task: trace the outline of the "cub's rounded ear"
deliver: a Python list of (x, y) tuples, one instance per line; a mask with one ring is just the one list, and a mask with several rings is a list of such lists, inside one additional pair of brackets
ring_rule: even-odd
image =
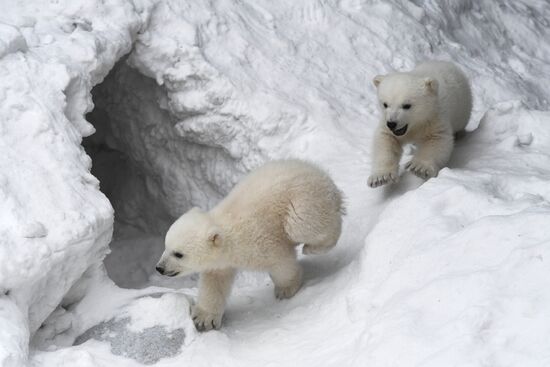
[(211, 245), (217, 247), (221, 246), (223, 243), (223, 238), (221, 232), (218, 228), (214, 228), (212, 229), (211, 229), (208, 236), (208, 240)]
[(438, 84), (437, 80), (430, 77), (426, 77), (428, 78), (424, 78), (424, 84), (426, 88), (427, 91), (434, 94), (437, 94), (438, 88)]
[(373, 78), (373, 84), (377, 87), (379, 86), (382, 81), (385, 77), (384, 75), (378, 75)]

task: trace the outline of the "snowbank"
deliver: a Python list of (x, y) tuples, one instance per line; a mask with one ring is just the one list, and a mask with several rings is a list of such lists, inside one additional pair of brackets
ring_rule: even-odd
[[(47, 5), (12, 5), (0, 30), (4, 103), (0, 106), (2, 146), (6, 153), (0, 161), (0, 192), (7, 204), (1, 210), (0, 287), (11, 292), (2, 298), (0, 325), (7, 325), (0, 338), (19, 336), (14, 340), (0, 339), (0, 359), (15, 365), (26, 358), (27, 338), (61, 302), (65, 306), (48, 320), (34, 347), (32, 357), (34, 365), (137, 365), (136, 355), (114, 356), (113, 341), (90, 341), (67, 349), (84, 330), (116, 318), (119, 308), (154, 290), (124, 292), (110, 284), (100, 268), (112, 231), (113, 211), (89, 172), (90, 162), (79, 143), (94, 130), (81, 116), (91, 109), (89, 91), (106, 77), (93, 91), (96, 108), (89, 118), (99, 132), (86, 143), (95, 163), (94, 169), (120, 220), (149, 234), (160, 234), (173, 218), (193, 205), (209, 207), (222, 197), (242, 174), (267, 159), (290, 156), (314, 159), (330, 171), (346, 194), (349, 208), (343, 238), (330, 255), (304, 259), (307, 283), (294, 299), (276, 303), (265, 277), (256, 275), (241, 278), (230, 301), (224, 330), (199, 335), (176, 356), (154, 355), (157, 365), (257, 365), (271, 362), (280, 365), (483, 365), (545, 365), (548, 361), (550, 295), (542, 282), (549, 276), (545, 262), (550, 235), (543, 224), (548, 223), (550, 131), (548, 107), (550, 85), (538, 81), (550, 79), (550, 7), (543, 2), (505, 0), (497, 4), (464, 0), (435, 2), (375, 1), (184, 2), (167, 0), (154, 4), (78, 1)], [(427, 58), (456, 60), (471, 78), (476, 102), (470, 130), (482, 126), (459, 142), (450, 168), (425, 184), (405, 174), (401, 184), (391, 189), (370, 190), (365, 186), (369, 168), (369, 142), (377, 120), (371, 76), (393, 69), (406, 69)], [(121, 256), (117, 274), (133, 273), (142, 266)], [(89, 267), (85, 284), (77, 284), (64, 303), (62, 297)], [(140, 247), (133, 252), (149, 258), (152, 252)], [(134, 243), (147, 247), (149, 239)]]
[(108, 4), (92, 1), (81, 2), (61, 1), (53, 3), (4, 2), (0, 16), (0, 71), (1, 75), (0, 136), (0, 195), (2, 203), (0, 214), (0, 287), (2, 291), (0, 325), (0, 364), (18, 366), (26, 360), (29, 335), (34, 333), (48, 315), (56, 308), (73, 285), (89, 267), (100, 262), (107, 252), (112, 231), (113, 213), (110, 204), (98, 188), (98, 180), (89, 173), (91, 162), (80, 145), (82, 137), (93, 132), (93, 128), (83, 117), (92, 107), (89, 92), (92, 86), (101, 81), (117, 60), (129, 50), (142, 22), (142, 10), (123, 1), (113, 1)]
[(527, 110), (517, 104), (504, 103), (495, 106), (483, 118), (480, 128), (459, 143), (453, 164), (457, 168), (444, 170), (439, 177), (404, 195), (388, 205), (367, 238), (361, 264), (363, 284), (353, 289), (353, 304), (367, 307), (353, 306), (351, 312), (365, 324), (369, 334), (359, 337), (365, 352), (355, 361), (357, 365), (385, 366), (402, 364), (405, 355), (407, 364), (433, 366), (453, 365), (468, 366), (494, 365), (511, 366), (542, 366), (549, 362), (550, 315), (546, 310), (550, 297), (550, 293), (540, 285), (540, 280), (549, 278), (550, 235), (547, 224), (550, 219), (550, 190), (548, 184), (550, 176), (550, 131), (547, 125), (550, 113)]

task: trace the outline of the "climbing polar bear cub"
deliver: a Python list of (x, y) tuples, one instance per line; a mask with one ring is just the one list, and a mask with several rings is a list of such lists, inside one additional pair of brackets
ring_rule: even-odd
[(162, 275), (173, 276), (200, 272), (198, 301), (191, 314), (198, 330), (207, 330), (220, 327), (225, 306), (237, 268), (268, 271), (275, 286), (275, 296), (279, 299), (292, 297), (300, 288), (302, 281), (302, 270), (296, 258), (295, 245), (304, 244), (302, 251), (306, 254), (319, 254), (330, 250), (336, 243), (341, 233), (342, 217), (344, 211), (341, 193), (327, 174), (312, 164), (297, 160), (284, 160), (269, 163), (251, 173), (233, 188), (227, 197), (211, 210), (207, 212), (197, 208), (192, 209), (178, 219), (168, 230), (165, 241), (165, 250), (156, 268)]
[(393, 73), (383, 76), (376, 76), (373, 81), (378, 90), (378, 97), (382, 114), (380, 123), (374, 137), (373, 148), (373, 169), (368, 181), (369, 187), (374, 187), (398, 181), (398, 167), (402, 152), (402, 144), (411, 143), (416, 144), (417, 150), (412, 159), (405, 167), (416, 175), (424, 179), (436, 176), (440, 169), (446, 165), (452, 153), (455, 133), (464, 129), (469, 120), (472, 108), (472, 96), (468, 80), (458, 67), (451, 63), (439, 61), (431, 61), (420, 64), (413, 71)]

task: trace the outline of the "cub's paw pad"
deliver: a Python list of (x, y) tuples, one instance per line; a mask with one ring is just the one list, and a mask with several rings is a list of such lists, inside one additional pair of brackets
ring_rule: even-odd
[(376, 188), (376, 187), (392, 183), (394, 183), (398, 182), (399, 177), (397, 171), (389, 171), (387, 172), (383, 172), (372, 174), (368, 179), (368, 185), (372, 188)]
[(218, 329), (221, 327), (223, 314), (217, 314), (208, 312), (198, 307), (194, 307), (192, 313), (192, 318), (196, 328), (199, 331), (208, 331), (214, 329)]
[(275, 297), (280, 300), (290, 298), (295, 295), (300, 288), (301, 284), (302, 283), (298, 283), (288, 286), (284, 287), (280, 287), (276, 286), (275, 289)]
[(437, 176), (438, 169), (435, 165), (425, 162), (419, 161), (414, 159), (406, 164), (405, 168), (417, 176), (423, 179), (428, 179)]

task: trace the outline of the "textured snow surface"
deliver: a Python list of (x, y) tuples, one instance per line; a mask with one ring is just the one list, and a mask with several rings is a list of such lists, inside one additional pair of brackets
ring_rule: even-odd
[[(550, 5), (545, 0), (449, 1), (187, 1), (109, 0), (3, 1), (0, 25), (0, 366), (139, 366), (140, 362), (158, 365), (231, 366), (285, 365), (316, 366), (548, 366), (550, 362), (550, 226)], [(193, 205), (208, 208), (222, 198), (245, 172), (269, 159), (293, 156), (317, 161), (330, 172), (347, 197), (348, 213), (339, 245), (327, 255), (303, 258), (306, 282), (303, 289), (289, 301), (275, 302), (269, 280), (264, 274), (244, 274), (239, 278), (228, 305), (223, 329), (198, 335), (190, 324), (188, 299), (196, 297), (196, 278), (165, 281), (153, 274), (153, 265), (162, 246), (162, 236), (169, 222)], [(443, 59), (456, 61), (472, 81), (475, 103), (469, 133), (459, 140), (449, 168), (425, 183), (405, 172), (399, 185), (373, 190), (366, 187), (370, 164), (370, 140), (378, 119), (372, 76), (393, 70), (405, 70), (426, 59)], [(103, 263), (117, 218), (111, 253)]]
[[(131, 48), (133, 38), (143, 21), (138, 10), (124, 1), (112, 1), (106, 4), (96, 1), (68, 1), (54, 2), (2, 1), (0, 36), (0, 96), (0, 150), (2, 154), (0, 161), (0, 288), (10, 296), (2, 298), (1, 323), (8, 323), (9, 328), (0, 327), (0, 364), (19, 366), (26, 359), (29, 334), (33, 334), (87, 269), (95, 264), (107, 253), (112, 231), (113, 212), (109, 202), (98, 190), (98, 180), (89, 173), (91, 161), (80, 145), (82, 136), (92, 134), (93, 128), (83, 117), (92, 107), (89, 90), (104, 77), (118, 59)], [(11, 327), (16, 321), (18, 328)]]

